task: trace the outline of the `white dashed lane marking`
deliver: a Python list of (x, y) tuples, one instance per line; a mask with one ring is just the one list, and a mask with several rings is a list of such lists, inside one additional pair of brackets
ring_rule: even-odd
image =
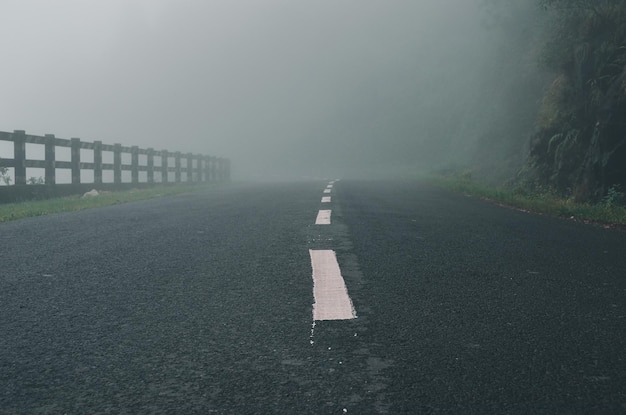
[(321, 203), (330, 203), (331, 201), (331, 197), (329, 196), (325, 196), (327, 197), (322, 197)]
[(330, 225), (331, 223), (331, 210), (319, 210), (315, 224), (318, 225)]
[(313, 291), (314, 295), (313, 316), (313, 321), (330, 320), (342, 320), (355, 319), (357, 315), (349, 295), (337, 261), (335, 252), (331, 250), (309, 250), (311, 259), (313, 274)]
[(326, 194), (327, 194), (331, 193), (332, 189), (327, 189), (329, 188), (323, 190), (325, 191), (322, 191)]

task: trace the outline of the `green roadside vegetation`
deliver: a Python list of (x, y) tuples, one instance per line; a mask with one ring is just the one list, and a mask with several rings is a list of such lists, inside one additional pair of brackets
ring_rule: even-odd
[[(488, 120), (487, 127), (475, 129), (479, 147), (473, 159), (459, 163), (459, 167), (437, 172), (427, 180), (432, 184), (522, 210), (621, 228), (626, 224), (626, 136), (626, 34), (626, 0), (538, 0), (531, 2), (507, 2), (484, 0), (484, 7), (493, 15), (493, 22), (503, 35), (503, 51), (510, 53), (510, 58), (491, 59), (490, 62), (511, 62), (492, 75), (491, 84), (501, 87), (488, 89), (493, 94), (489, 105), (472, 105), (477, 113), (468, 112), (458, 138), (467, 137), (474, 120)], [(492, 117), (482, 118), (481, 113), (491, 107), (496, 108)]]
[(614, 188), (598, 203), (576, 202), (573, 197), (565, 198), (550, 192), (539, 193), (526, 191), (522, 188), (494, 187), (479, 183), (466, 176), (448, 176), (435, 175), (428, 176), (425, 180), (433, 185), (472, 196), (481, 198), (491, 202), (526, 211), (577, 220), (577, 221), (595, 223), (606, 225), (615, 225), (620, 227), (626, 225), (626, 211), (624, 194), (618, 188)]
[(0, 222), (5, 222), (30, 217), (41, 216), (58, 213), (76, 211), (137, 201), (198, 191), (217, 186), (217, 184), (198, 184), (196, 185), (172, 186), (161, 186), (143, 189), (134, 189), (122, 191), (108, 192), (104, 192), (96, 196), (84, 197), (78, 195), (40, 200), (27, 201), (14, 203), (0, 204)]

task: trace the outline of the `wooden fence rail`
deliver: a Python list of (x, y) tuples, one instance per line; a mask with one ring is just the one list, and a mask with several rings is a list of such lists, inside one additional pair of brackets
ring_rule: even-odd
[[(0, 186), (0, 192), (9, 188), (32, 187), (27, 177), (27, 168), (39, 168), (45, 171), (44, 182), (49, 194), (51, 187), (68, 186), (56, 184), (57, 169), (69, 169), (71, 173), (71, 186), (78, 191), (87, 185), (93, 187), (120, 188), (132, 186), (177, 183), (193, 183), (230, 180), (230, 160), (223, 158), (164, 150), (158, 151), (151, 148), (142, 149), (135, 146), (129, 147), (118, 144), (104, 144), (100, 141), (88, 142), (82, 141), (78, 138), (67, 139), (57, 138), (51, 134), (43, 136), (28, 135), (22, 130), (17, 130), (12, 133), (0, 132), (0, 141), (13, 142), (14, 150), (13, 158), (0, 158), (0, 167), (14, 168), (14, 183), (7, 186)], [(44, 145), (45, 160), (26, 159), (26, 144)], [(70, 148), (71, 161), (61, 161), (56, 159), (56, 147)], [(81, 149), (93, 150), (93, 162), (81, 162)], [(81, 183), (81, 170), (93, 171), (93, 183)], [(113, 182), (103, 182), (103, 171), (112, 171)], [(112, 163), (103, 163), (103, 152), (111, 152), (113, 156)], [(122, 171), (130, 171), (130, 182), (122, 180)], [(123, 162), (122, 154), (130, 154), (130, 164)], [(146, 164), (139, 164), (140, 155), (145, 155)], [(146, 180), (141, 182), (139, 172), (145, 172)], [(155, 172), (160, 173), (160, 182), (155, 181)], [(171, 157), (175, 163), (172, 167), (168, 161)], [(173, 173), (173, 180), (170, 180), (170, 173)], [(161, 163), (155, 164), (155, 159)]]

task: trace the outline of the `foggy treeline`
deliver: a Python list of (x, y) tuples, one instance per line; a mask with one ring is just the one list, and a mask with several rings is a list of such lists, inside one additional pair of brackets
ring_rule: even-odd
[(483, 72), (475, 79), (476, 97), (464, 97), (467, 101), (451, 107), (451, 112), (459, 111), (447, 124), (447, 133), (462, 150), (466, 136), (475, 137), (474, 146), (457, 168), (465, 168), (465, 174), (500, 184), (505, 183), (529, 191), (552, 192), (581, 201), (597, 201), (611, 189), (619, 192), (626, 181), (626, 2), (622, 0), (542, 0), (525, 2), (485, 0), (482, 5), (486, 14), (486, 23), (497, 41), (491, 45), (492, 57), (486, 60)]

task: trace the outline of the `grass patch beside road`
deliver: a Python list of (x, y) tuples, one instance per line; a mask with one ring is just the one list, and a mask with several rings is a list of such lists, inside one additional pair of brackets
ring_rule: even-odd
[(482, 198), (492, 202), (523, 210), (582, 221), (611, 225), (626, 226), (626, 208), (622, 205), (615, 204), (610, 202), (594, 204), (576, 202), (571, 198), (564, 198), (548, 193), (528, 193), (518, 189), (497, 188), (484, 185), (463, 177), (447, 176), (430, 176), (427, 181), (437, 186), (451, 190)]
[(83, 210), (93, 208), (102, 207), (166, 196), (192, 192), (201, 190), (216, 186), (216, 184), (197, 184), (199, 185), (161, 186), (143, 189), (134, 189), (125, 191), (107, 192), (91, 197), (82, 197), (78, 195), (56, 198), (4, 204), (0, 204), (0, 222), (5, 222), (29, 217), (40, 216), (57, 213)]

